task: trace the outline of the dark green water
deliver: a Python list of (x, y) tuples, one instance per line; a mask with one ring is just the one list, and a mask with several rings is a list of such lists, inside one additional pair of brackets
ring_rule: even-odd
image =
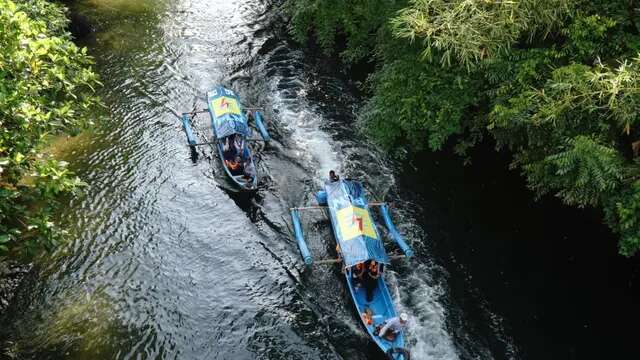
[[(568, 359), (601, 358), (610, 353), (621, 359), (632, 353), (633, 338), (625, 339), (626, 326), (638, 319), (629, 290), (622, 284), (601, 285), (614, 277), (587, 274), (601, 284), (590, 289), (585, 278), (576, 286), (575, 279), (552, 276), (567, 271), (565, 263), (548, 269), (535, 259), (555, 260), (536, 248), (536, 236), (546, 239), (545, 249), (562, 248), (555, 243), (600, 231), (599, 237), (611, 237), (594, 220), (569, 211), (566, 229), (552, 219), (563, 209), (556, 204), (533, 205), (516, 176), (502, 172), (505, 161), (500, 159), (495, 167), (460, 167), (458, 160), (439, 155), (417, 159), (418, 169), (392, 162), (357, 136), (352, 116), (360, 102), (346, 76), (316, 53), (304, 52), (280, 31), (277, 4), (267, 1), (160, 1), (90, 0), (77, 6), (95, 25), (95, 33), (86, 41), (105, 86), (101, 91), (107, 105), (107, 118), (69, 147), (64, 156), (89, 186), (81, 196), (69, 200), (61, 217), (72, 233), (72, 242), (49, 261), (37, 263), (2, 320), (3, 352), (19, 358), (113, 359), (118, 358), (241, 359), (381, 359), (361, 329), (337, 268), (304, 269), (285, 222), (289, 207), (313, 202), (309, 196), (331, 168), (364, 182), (374, 198), (394, 202), (396, 223), (419, 254), (411, 263), (396, 263), (386, 275), (398, 307), (410, 312), (409, 347), (415, 359)], [(192, 164), (179, 121), (170, 113), (204, 106), (203, 93), (220, 83), (237, 90), (246, 104), (264, 107), (274, 141), (261, 151), (260, 189), (254, 202), (230, 192), (211, 148), (200, 149), (200, 160)], [(304, 223), (314, 253), (319, 257), (332, 256), (328, 223), (319, 216)], [(628, 321), (595, 321), (614, 304), (623, 304)], [(614, 298), (580, 307), (575, 302), (608, 293)], [(595, 250), (578, 259), (596, 258), (603, 269), (619, 260), (603, 262)], [(204, 117), (196, 131), (204, 142), (210, 131)], [(611, 274), (638, 271), (625, 263)], [(585, 323), (593, 327), (578, 331)]]

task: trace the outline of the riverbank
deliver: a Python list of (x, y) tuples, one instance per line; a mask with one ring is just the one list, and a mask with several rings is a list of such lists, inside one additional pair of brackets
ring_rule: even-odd
[(83, 184), (70, 170), (61, 156), (62, 149), (79, 138), (68, 137), (91, 125), (98, 116), (96, 110), (100, 101), (93, 93), (101, 84), (92, 69), (92, 60), (83, 49), (76, 45), (68, 31), (67, 12), (59, 4), (40, 0), (19, 1), (1, 0), (0, 5), (0, 24), (3, 30), (0, 42), (2, 81), (0, 88), (0, 107), (2, 131), (0, 135), (0, 318), (4, 318), (4, 312), (10, 305), (24, 277), (33, 267), (31, 263), (39, 256), (47, 257), (68, 239), (65, 229), (58, 224), (59, 203), (66, 196), (70, 196)]

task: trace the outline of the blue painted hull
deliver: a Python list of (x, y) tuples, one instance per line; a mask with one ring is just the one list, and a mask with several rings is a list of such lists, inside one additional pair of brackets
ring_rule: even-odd
[[(404, 335), (401, 331), (392, 342), (374, 334), (375, 327), (384, 323), (387, 319), (392, 318), (397, 316), (391, 295), (387, 286), (382, 277), (377, 279), (371, 303), (366, 301), (366, 289), (364, 284), (358, 284), (353, 278), (350, 270), (348, 270), (345, 275), (346, 280), (353, 302), (360, 317), (361, 322), (371, 338), (385, 354), (390, 348), (404, 348)], [(373, 313), (372, 320), (372, 324), (368, 324), (365, 320), (364, 315), (368, 308)], [(399, 360), (406, 360), (399, 355), (394, 359)]]
[[(320, 206), (325, 207), (326, 215), (330, 219), (333, 233), (341, 263), (345, 270), (345, 280), (357, 312), (364, 327), (372, 340), (389, 359), (398, 360), (410, 360), (410, 354), (404, 347), (404, 331), (399, 331), (391, 341), (375, 334), (376, 327), (383, 327), (387, 320), (398, 316), (389, 290), (382, 276), (374, 280), (364, 275), (369, 281), (362, 283), (352, 277), (351, 269), (361, 264), (368, 265), (373, 261), (388, 266), (390, 261), (370, 212), (369, 204), (366, 198), (365, 191), (360, 183), (350, 180), (334, 180), (325, 181), (324, 190), (316, 193), (316, 198)], [(314, 264), (304, 238), (299, 217), (298, 210), (304, 208), (294, 208), (291, 213), (292, 221), (297, 242), (306, 265)], [(370, 286), (371, 301), (367, 301), (367, 286)], [(387, 211), (385, 221), (393, 225)], [(394, 236), (401, 239), (400, 235), (395, 231)]]
[[(249, 155), (251, 165), (256, 171), (256, 175), (249, 182), (240, 175), (234, 175), (225, 163), (224, 158), (223, 142), (218, 133), (215, 125), (216, 118), (212, 106), (211, 97), (209, 97), (208, 104), (208, 108), (211, 119), (211, 123), (212, 131), (216, 140), (216, 147), (221, 164), (225, 171), (231, 182), (238, 187), (240, 191), (252, 192), (257, 190), (257, 177), (258, 179), (257, 171), (251, 151), (248, 147), (246, 132), (236, 133), (236, 136), (241, 136), (244, 140), (245, 150)], [(234, 97), (238, 104), (238, 111), (244, 122), (245, 129), (248, 129), (248, 125), (243, 115), (241, 115), (241, 110), (239, 102), (239, 97), (233, 93), (233, 92), (222, 87), (217, 87), (214, 91), (220, 94), (225, 94)]]

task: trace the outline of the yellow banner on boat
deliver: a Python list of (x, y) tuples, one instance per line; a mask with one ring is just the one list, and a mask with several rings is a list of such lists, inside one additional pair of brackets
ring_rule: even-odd
[(350, 240), (358, 236), (364, 235), (377, 240), (377, 235), (372, 220), (368, 211), (364, 209), (352, 206), (350, 206), (345, 208), (338, 210), (336, 214), (340, 232), (344, 241)]
[(222, 97), (217, 98), (212, 101), (212, 106), (214, 113), (215, 117), (220, 117), (226, 114), (241, 115), (241, 112), (237, 100), (234, 98), (222, 96)]

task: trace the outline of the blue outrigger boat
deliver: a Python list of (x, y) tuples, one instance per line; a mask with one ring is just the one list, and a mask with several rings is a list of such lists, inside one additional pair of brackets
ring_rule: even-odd
[[(238, 96), (232, 91), (221, 86), (217, 86), (207, 93), (207, 99), (208, 109), (186, 113), (182, 113), (181, 120), (194, 159), (197, 158), (196, 146), (205, 145), (214, 145), (226, 174), (241, 191), (257, 191), (257, 174), (254, 159), (248, 144), (251, 141), (269, 141), (270, 137), (263, 122), (261, 113), (255, 109), (244, 113)], [(191, 124), (196, 115), (205, 112), (210, 114), (213, 137), (213, 141), (207, 142), (197, 142)], [(263, 139), (250, 138), (252, 132), (249, 126), (249, 118), (253, 119)], [(233, 150), (236, 144), (239, 149)]]
[[(378, 263), (388, 265), (391, 258), (385, 251), (383, 243), (370, 213), (370, 206), (379, 207), (389, 234), (404, 253), (401, 257), (412, 257), (413, 252), (403, 239), (392, 222), (387, 203), (368, 203), (362, 185), (357, 181), (333, 179), (326, 182), (323, 190), (316, 194), (318, 206), (291, 208), (291, 215), (295, 236), (304, 262), (308, 266), (318, 263), (342, 263), (347, 285), (357, 311), (368, 334), (381, 350), (392, 360), (410, 360), (410, 354), (405, 348), (404, 334), (401, 330), (393, 340), (378, 336), (377, 331), (386, 321), (397, 316), (390, 292), (382, 276), (376, 280), (372, 300), (367, 302), (365, 287), (360, 286), (354, 278), (352, 271), (356, 265), (374, 260)], [(340, 258), (314, 262), (305, 241), (300, 219), (300, 210), (323, 209), (327, 210), (332, 226)]]

